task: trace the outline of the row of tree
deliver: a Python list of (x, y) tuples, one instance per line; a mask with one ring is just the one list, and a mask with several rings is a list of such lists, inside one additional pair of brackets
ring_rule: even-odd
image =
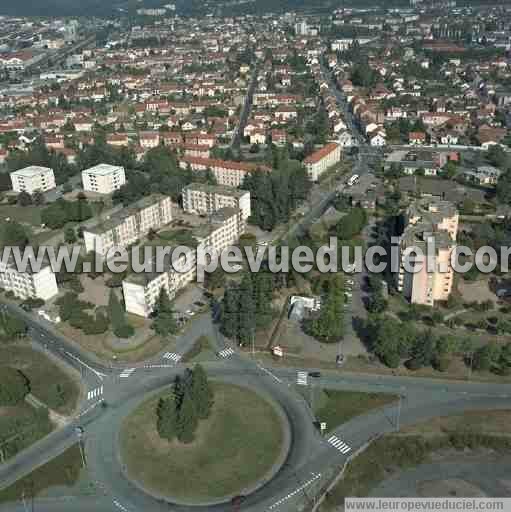
[(269, 272), (261, 271), (257, 273), (245, 273), (239, 284), (232, 284), (226, 288), (221, 310), (220, 323), (222, 333), (227, 337), (236, 341), (241, 345), (246, 345), (250, 343), (257, 330), (267, 327), (272, 319), (272, 297), (274, 286), (273, 277)]
[(167, 397), (159, 399), (156, 412), (157, 418), (157, 430), (161, 438), (171, 441), (176, 438), (181, 442), (187, 444), (193, 442), (199, 421), (209, 418), (214, 402), (214, 393), (206, 374), (201, 365), (196, 365), (193, 370), (187, 369), (183, 377), (177, 377), (171, 392)]

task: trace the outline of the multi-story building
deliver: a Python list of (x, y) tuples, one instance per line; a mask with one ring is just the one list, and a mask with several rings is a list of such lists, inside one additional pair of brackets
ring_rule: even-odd
[(126, 247), (132, 244), (152, 230), (157, 230), (172, 221), (171, 202), (171, 197), (154, 194), (143, 198), (139, 201), (91, 227), (85, 229), (83, 233), (86, 250), (95, 252), (105, 257), (112, 247)]
[(15, 266), (13, 261), (6, 264), (0, 263), (0, 286), (7, 291), (12, 291), (16, 297), (24, 300), (30, 298), (39, 298), (44, 300), (48, 300), (58, 294), (58, 289), (55, 275), (48, 263), (37, 272), (28, 271), (24, 272), (20, 272)]
[(163, 287), (172, 300), (177, 292), (191, 282), (197, 276), (197, 249), (221, 251), (237, 242), (244, 231), (245, 223), (242, 217), (241, 211), (230, 207), (225, 207), (213, 213), (208, 223), (195, 228), (191, 234), (196, 247), (187, 246), (187, 253), (182, 255), (178, 260), (173, 261), (171, 265), (168, 257), (165, 266), (166, 270), (162, 272), (131, 274), (123, 282), (123, 289), (126, 311), (133, 314), (145, 317), (150, 315)]
[(182, 192), (183, 200), (183, 208), (185, 212), (203, 214), (210, 214), (224, 207), (232, 207), (241, 211), (242, 218), (246, 221), (251, 214), (250, 193), (249, 191), (233, 189), (229, 187), (192, 183), (184, 188)]
[(82, 171), (83, 191), (94, 192), (101, 194), (110, 194), (117, 190), (126, 183), (125, 171), (123, 167), (119, 166), (114, 166), (106, 164), (100, 164), (96, 166)]
[(309, 178), (313, 181), (317, 181), (320, 175), (328, 169), (338, 163), (341, 159), (341, 146), (336, 143), (330, 143), (313, 153), (304, 160), (304, 164), (307, 170)]
[(52, 169), (38, 166), (31, 166), (12, 172), (10, 175), (13, 191), (18, 192), (24, 191), (32, 195), (36, 190), (43, 192), (48, 191), (56, 187), (54, 173)]
[[(457, 210), (451, 203), (444, 201), (423, 201), (410, 206), (406, 216), (406, 227), (399, 241), (399, 250), (400, 266), (396, 276), (398, 290), (412, 303), (433, 306), (436, 301), (447, 301), (452, 290), (454, 274), (451, 262), (452, 255), (456, 248), (456, 240), (459, 218)], [(412, 258), (408, 257), (410, 253), (414, 254)], [(407, 269), (405, 263), (409, 264)]]
[(185, 169), (189, 166), (192, 171), (204, 170), (211, 170), (215, 177), (218, 184), (226, 186), (238, 187), (242, 184), (244, 179), (249, 173), (256, 172), (267, 172), (271, 169), (265, 166), (252, 163), (219, 160), (215, 159), (185, 156), (180, 159), (180, 167)]

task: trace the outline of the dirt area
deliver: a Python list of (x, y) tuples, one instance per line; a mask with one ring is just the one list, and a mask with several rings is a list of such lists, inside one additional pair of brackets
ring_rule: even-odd
[(84, 291), (79, 296), (80, 300), (90, 302), (98, 306), (107, 306), (109, 301), (110, 288), (105, 285), (105, 281), (109, 278), (109, 275), (104, 276), (100, 276), (95, 279), (91, 279), (85, 275), (79, 275)]
[(473, 282), (467, 282), (460, 278), (458, 285), (458, 289), (462, 297), (465, 302), (474, 302), (476, 301), (481, 302), (485, 301), (490, 300), (496, 303), (497, 299), (496, 295), (490, 291), (488, 284), (488, 280), (484, 279)]

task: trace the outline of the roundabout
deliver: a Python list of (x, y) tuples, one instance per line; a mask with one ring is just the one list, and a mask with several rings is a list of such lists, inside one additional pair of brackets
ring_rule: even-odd
[(159, 401), (168, 397), (173, 390), (169, 387), (159, 390), (150, 398), (142, 402), (123, 422), (120, 435), (121, 458), (128, 478), (152, 495), (176, 503), (192, 505), (209, 505), (230, 500), (235, 496), (248, 494), (258, 487), (262, 481), (267, 480), (279, 469), (287, 456), (289, 448), (288, 436), (289, 426), (280, 408), (259, 394), (245, 387), (230, 385), (217, 381), (212, 384), (214, 403), (210, 417), (200, 421), (193, 442), (185, 444), (175, 439), (169, 441), (161, 438), (157, 430), (157, 409)]

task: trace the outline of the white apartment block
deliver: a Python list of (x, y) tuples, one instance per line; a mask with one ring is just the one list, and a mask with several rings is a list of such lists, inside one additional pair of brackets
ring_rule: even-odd
[(82, 171), (82, 181), (84, 191), (102, 194), (110, 194), (117, 190), (126, 183), (125, 171), (123, 167), (119, 166), (114, 166), (106, 164), (100, 164), (96, 166)]
[(268, 167), (252, 163), (228, 161), (206, 158), (185, 156), (180, 159), (180, 167), (185, 169), (189, 166), (192, 171), (205, 170), (211, 170), (218, 184), (224, 186), (237, 187), (241, 186), (246, 175), (253, 172), (267, 172), (270, 170)]
[(152, 195), (142, 199), (108, 218), (100, 221), (95, 225), (85, 229), (83, 233), (86, 250), (88, 252), (92, 251), (104, 257), (112, 247), (121, 247), (125, 248), (147, 234), (151, 229), (157, 230), (172, 221), (172, 212), (171, 197), (159, 195)]
[(223, 186), (216, 186), (193, 183), (183, 188), (182, 192), (183, 200), (183, 208), (186, 213), (210, 214), (225, 207), (232, 207), (241, 211), (242, 218), (246, 221), (251, 215), (250, 191), (239, 190)]
[[(406, 218), (407, 225), (399, 241), (400, 267), (397, 276), (397, 289), (412, 303), (433, 306), (436, 301), (446, 301), (451, 294), (454, 278), (454, 273), (451, 263), (451, 258), (456, 248), (456, 240), (459, 216), (457, 210), (452, 204), (445, 201), (421, 202), (410, 206)], [(413, 272), (405, 267), (406, 251), (410, 251), (413, 247), (421, 250), (420, 256), (413, 257), (413, 264), (409, 259), (409, 264), (415, 268)], [(434, 243), (434, 250), (428, 251), (428, 245), (432, 248)], [(417, 266), (421, 265), (420, 271)]]
[(198, 246), (190, 247), (186, 255), (182, 255), (179, 260), (172, 263), (173, 268), (167, 263), (168, 270), (160, 273), (155, 272), (151, 273), (132, 274), (123, 281), (123, 293), (127, 312), (147, 318), (152, 312), (162, 288), (168, 293), (172, 300), (178, 291), (185, 287), (196, 278), (196, 270), (197, 248), (208, 250), (215, 250), (219, 252), (237, 242), (244, 231), (245, 223), (239, 210), (227, 207), (213, 213), (209, 223), (199, 226), (193, 230), (192, 235)]
[(32, 195), (36, 191), (46, 192), (56, 187), (54, 173), (52, 169), (38, 166), (30, 166), (10, 173), (10, 175), (13, 191), (18, 192), (18, 193), (24, 191)]
[(315, 182), (318, 181), (320, 175), (331, 167), (341, 161), (341, 146), (336, 143), (330, 143), (309, 156), (304, 160), (304, 164), (307, 170), (308, 174), (310, 180)]
[(11, 291), (19, 298), (23, 300), (30, 298), (39, 298), (46, 301), (58, 294), (58, 289), (55, 275), (49, 265), (45, 266), (38, 272), (19, 272), (12, 262), (6, 265), (0, 263), (0, 286), (7, 291)]

